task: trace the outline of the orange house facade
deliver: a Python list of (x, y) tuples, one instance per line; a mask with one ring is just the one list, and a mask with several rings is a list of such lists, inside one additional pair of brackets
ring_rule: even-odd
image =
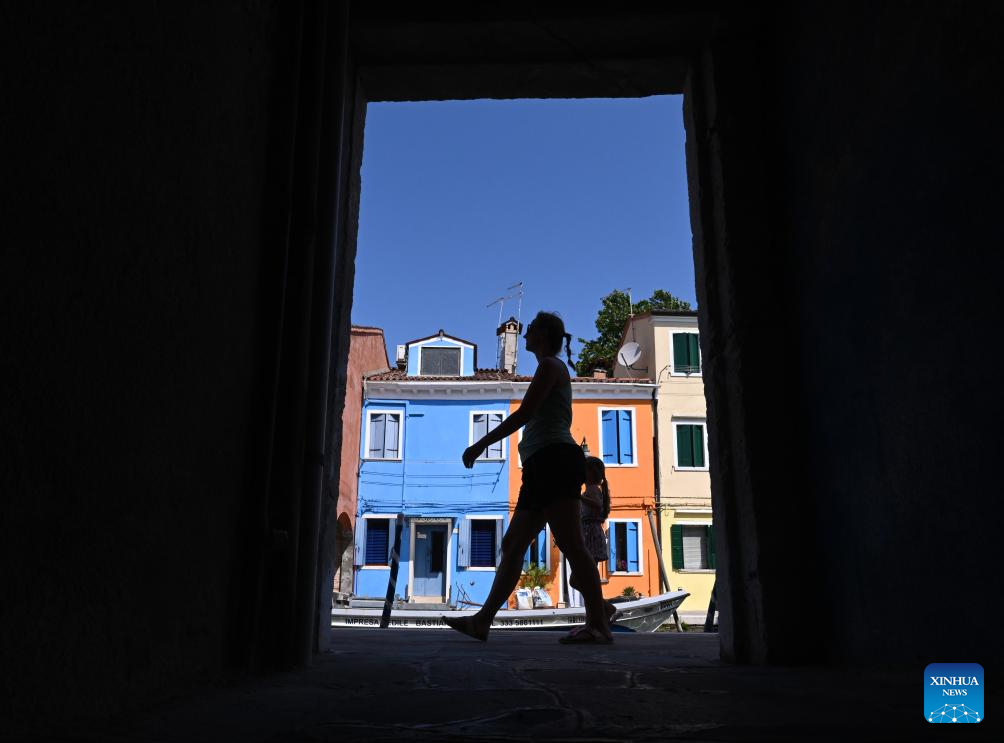
[[(659, 564), (649, 514), (655, 510), (655, 464), (652, 393), (657, 387), (649, 381), (625, 378), (573, 378), (572, 434), (592, 456), (604, 459), (611, 496), (611, 514), (604, 526), (608, 539), (608, 560), (598, 563), (604, 596), (610, 598), (621, 595), (629, 588), (648, 597), (660, 593)], [(534, 563), (546, 566), (552, 577), (547, 591), (556, 606), (581, 605), (581, 595), (567, 587), (568, 567), (548, 530), (543, 530), (528, 551), (524, 567)], [(517, 455), (509, 486), (510, 513), (514, 510), (521, 482), (522, 463)], [(517, 452), (519, 434), (511, 436), (510, 451)], [(510, 413), (519, 407), (520, 399), (512, 400)]]

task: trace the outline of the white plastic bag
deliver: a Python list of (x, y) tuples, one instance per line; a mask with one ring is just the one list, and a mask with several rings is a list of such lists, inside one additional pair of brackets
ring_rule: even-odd
[(533, 599), (531, 590), (527, 588), (519, 588), (515, 590), (517, 602), (517, 609), (533, 609)]
[(553, 605), (551, 598), (547, 591), (541, 587), (535, 587), (532, 592), (533, 598), (533, 608), (551, 608)]

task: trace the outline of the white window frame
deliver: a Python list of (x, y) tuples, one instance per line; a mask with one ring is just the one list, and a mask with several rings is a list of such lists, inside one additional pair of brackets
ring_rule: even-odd
[(520, 427), (517, 432), (517, 460), (518, 468), (522, 469), (522, 464), (521, 455), (519, 452), (519, 443), (521, 443), (523, 439), (523, 433), (524, 427)]
[(597, 412), (598, 434), (597, 438), (598, 444), (598, 453), (595, 455), (602, 460), (603, 452), (603, 426), (602, 415), (604, 411), (615, 411), (626, 410), (631, 412), (631, 429), (633, 458), (633, 462), (629, 464), (608, 463), (604, 463), (606, 468), (638, 468), (640, 458), (637, 443), (637, 410), (636, 406), (608, 406), (598, 408)]
[[(481, 520), (492, 521), (504, 520), (504, 515), (466, 515), (465, 518), (471, 521)], [(484, 567), (475, 567), (469, 565), (463, 569), (466, 571), (487, 572), (495, 572), (498, 566)], [(496, 543), (496, 552), (500, 550), (500, 545)], [(470, 544), (467, 549), (470, 550)], [(496, 533), (499, 533), (497, 528)]]
[(608, 567), (608, 574), (611, 576), (639, 576), (644, 575), (644, 535), (642, 527), (642, 519), (638, 518), (607, 518), (608, 536), (608, 545), (613, 542), (614, 538), (613, 531), (614, 524), (621, 523), (636, 523), (638, 526), (638, 551), (639, 571), (618, 571), (614, 569), (616, 565)]
[(676, 371), (675, 363), (674, 342), (673, 336), (680, 334), (692, 334), (700, 336), (700, 332), (696, 329), (675, 329), (670, 331), (669, 345), (670, 371), (671, 376), (687, 378), (688, 377), (703, 377), (703, 356), (698, 339), (698, 354), (700, 371), (696, 372), (689, 372)]
[[(388, 530), (388, 544), (387, 565), (369, 565), (363, 564), (355, 567), (356, 569), (367, 570), (380, 570), (389, 571), (391, 567), (391, 559), (393, 548), (397, 514), (378, 514), (374, 513), (361, 515), (364, 523), (364, 528), (368, 529), (368, 525), (365, 521), (369, 519), (386, 519), (389, 521)], [(362, 557), (365, 564), (365, 552)]]
[[(501, 415), (500, 425), (507, 419), (507, 411), (497, 409), (495, 410), (471, 410), (469, 416), (469, 446), (474, 444), (476, 440), (474, 437), (474, 417), (477, 415)], [(504, 462), (507, 457), (507, 450), (508, 436), (500, 441), (502, 453), (500, 458), (479, 458), (474, 462)]]
[[(406, 416), (404, 408), (375, 408), (367, 410), (366, 416), (363, 457), (363, 461), (403, 461), (403, 433)], [(396, 458), (369, 457), (370, 447), (371, 417), (377, 414), (389, 414), (398, 414), (400, 418), (398, 442), (398, 448), (399, 456)]]
[[(706, 418), (674, 418), (672, 419), (673, 435), (672, 447), (673, 451), (674, 471), (689, 472), (705, 472), (709, 470), (708, 432)], [(703, 427), (704, 467), (681, 467), (679, 463), (678, 438), (679, 438), (678, 429), (679, 425), (700, 425)]]
[[(417, 373), (418, 376), (440, 377), (446, 377), (463, 376), (464, 368), (464, 347), (458, 344), (431, 345), (437, 343), (438, 339), (437, 340), (418, 346), (419, 355)], [(426, 374), (422, 372), (423, 362), (423, 354), (427, 347), (431, 349), (438, 350), (446, 349), (459, 351), (459, 364), (457, 374)]]
[[(713, 527), (713, 523), (711, 519), (676, 519), (671, 522), (671, 525), (690, 526)], [(695, 569), (691, 568), (682, 568), (671, 572), (679, 573), (700, 574), (715, 574), (717, 569), (713, 568)]]

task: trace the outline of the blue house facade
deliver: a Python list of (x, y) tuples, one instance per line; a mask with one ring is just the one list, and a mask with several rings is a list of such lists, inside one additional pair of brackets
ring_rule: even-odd
[(502, 422), (508, 414), (514, 376), (499, 370), (476, 370), (476, 345), (441, 333), (405, 344), (405, 368), (368, 377), (364, 386), (355, 545), (355, 595), (383, 598), (387, 590), (396, 516), (404, 516), (396, 593), (411, 602), (426, 603), (485, 602), (500, 556), (502, 535), (507, 525), (510, 457), (507, 441), (496, 444), (467, 470), (460, 459), (465, 448)]

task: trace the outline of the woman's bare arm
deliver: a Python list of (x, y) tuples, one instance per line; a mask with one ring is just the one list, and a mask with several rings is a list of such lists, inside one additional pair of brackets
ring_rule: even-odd
[(563, 372), (562, 362), (553, 357), (544, 359), (539, 365), (518, 409), (498, 426), (466, 450), (463, 457), (465, 466), (471, 467), (475, 459), (489, 446), (507, 437), (525, 425), (546, 398)]

